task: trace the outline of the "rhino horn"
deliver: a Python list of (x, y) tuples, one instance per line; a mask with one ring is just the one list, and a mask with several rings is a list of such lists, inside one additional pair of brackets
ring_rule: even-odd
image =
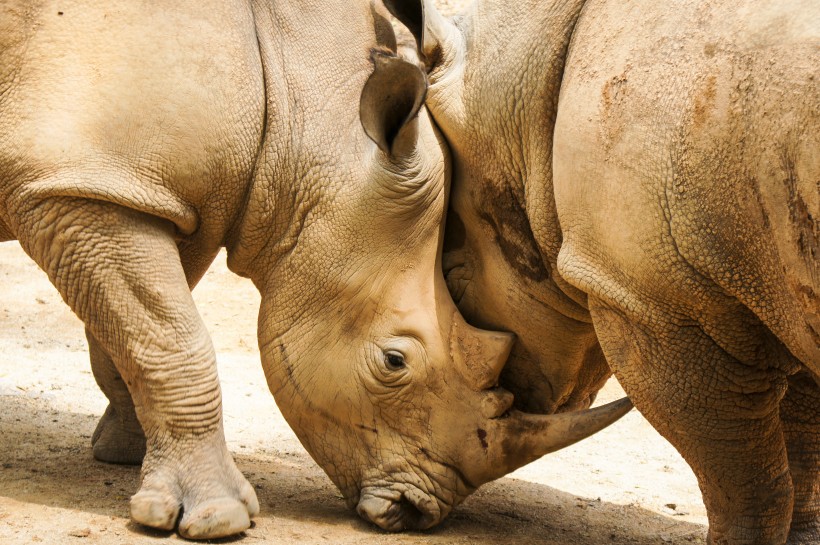
[(460, 315), (456, 313), (453, 318), (450, 336), (450, 350), (454, 363), (468, 382), (476, 391), (485, 390), (497, 386), (500, 374), (507, 360), (515, 340), (515, 335), (511, 333), (491, 331), (476, 328), (466, 323)]
[(574, 412), (545, 415), (528, 414), (513, 410), (497, 420), (499, 424), (496, 437), (487, 439), (491, 450), (496, 452), (490, 452), (488, 472), (481, 480), (485, 482), (502, 476), (549, 453), (562, 449), (596, 433), (618, 420), (632, 409), (632, 402), (626, 397), (603, 406)]

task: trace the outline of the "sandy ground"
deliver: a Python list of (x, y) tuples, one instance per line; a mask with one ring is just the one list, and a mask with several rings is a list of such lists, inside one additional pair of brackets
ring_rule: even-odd
[[(416, 544), (540, 544), (561, 545), (705, 543), (705, 512), (693, 474), (674, 450), (634, 411), (605, 431), (577, 445), (548, 456), (478, 490), (439, 527), (425, 533), (387, 534), (364, 522), (347, 509), (331, 482), (309, 457), (282, 418), (264, 382), (256, 346), (255, 326), (259, 297), (251, 283), (228, 272), (222, 254), (194, 293), (217, 350), (223, 391), (227, 441), (239, 465), (256, 489), (261, 503), (261, 513), (239, 543)], [(107, 403), (92, 378), (81, 323), (66, 307), (46, 278), (15, 243), (1, 243), (0, 252), (0, 544), (56, 543), (151, 544), (182, 542), (175, 534), (151, 531), (128, 522), (128, 500), (138, 485), (138, 468), (102, 464), (91, 457), (90, 436)], [(612, 380), (600, 396), (603, 403), (623, 393)]]

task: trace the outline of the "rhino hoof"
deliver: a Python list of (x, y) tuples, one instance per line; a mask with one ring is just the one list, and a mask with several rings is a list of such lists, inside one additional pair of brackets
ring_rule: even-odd
[(207, 539), (218, 538), (237, 534), (250, 527), (250, 515), (245, 504), (232, 498), (220, 498), (199, 504), (192, 512), (185, 512), (179, 525), (179, 533), (182, 537), (190, 539)]
[(173, 495), (159, 491), (142, 489), (133, 496), (130, 503), (131, 518), (137, 523), (154, 528), (164, 530), (174, 530), (180, 512), (180, 504)]
[(131, 518), (136, 523), (163, 530), (173, 530), (178, 524), (178, 533), (186, 539), (214, 539), (238, 534), (250, 527), (250, 519), (259, 512), (259, 504), (254, 490), (235, 465), (225, 446), (213, 437), (213, 444), (186, 445), (185, 449), (168, 448), (163, 451), (154, 451), (147, 456), (142, 467), (143, 477), (140, 489), (131, 499)]

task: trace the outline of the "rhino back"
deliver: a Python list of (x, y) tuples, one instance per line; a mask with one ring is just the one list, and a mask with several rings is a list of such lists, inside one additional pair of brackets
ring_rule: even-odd
[(816, 80), (820, 57), (820, 9), (816, 2), (739, 2), (693, 0), (676, 3), (675, 9), (646, 0), (623, 2), (597, 0), (587, 3), (573, 38), (562, 85), (555, 139), (555, 192), (564, 239), (558, 266), (576, 285), (641, 317), (647, 300), (703, 323), (719, 323), (729, 307), (736, 314), (751, 311), (800, 359), (820, 372), (818, 305), (818, 185), (820, 181), (820, 88)]
[(184, 235), (197, 230), (200, 236), (219, 240), (241, 204), (262, 131), (264, 92), (252, 13), (246, 2), (189, 1), (160, 3), (119, 1), (65, 2), (11, 0), (0, 7), (0, 220), (14, 232), (15, 213), (37, 200), (53, 196), (69, 196), (110, 201), (172, 220)]

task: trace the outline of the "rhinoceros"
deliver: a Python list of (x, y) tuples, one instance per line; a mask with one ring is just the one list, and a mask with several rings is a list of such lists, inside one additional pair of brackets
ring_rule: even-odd
[(638, 409), (680, 452), (696, 473), (708, 512), (710, 542), (717, 544), (820, 544), (820, 323), (818, 251), (820, 244), (820, 6), (817, 2), (694, 0), (670, 3), (647, 0), (553, 0), (516, 2), (478, 0), (464, 15), (446, 21), (427, 0), (396, 3), (394, 10), (413, 29), (431, 73), (427, 105), (453, 151), (454, 175), (444, 259), (448, 282), (462, 312), (473, 325), (515, 332), (518, 340), (500, 383), (515, 393), (517, 406), (544, 413), (586, 406), (611, 368)]
[(229, 268), (252, 280), (262, 295), (258, 335), (266, 378), (282, 412), (308, 450), (359, 512), (389, 528), (430, 527), (476, 487), (541, 453), (589, 435), (627, 410), (627, 401), (595, 412), (550, 419), (511, 412), (512, 395), (496, 387), (513, 335), (468, 327), (447, 292), (440, 257), (449, 175), (449, 155), (422, 105), (428, 82), (419, 67), (396, 56), (396, 41), (387, 10), (371, 0), (180, 1), (161, 5), (122, 1), (63, 2), (10, 0), (0, 5), (0, 240), (17, 240), (49, 277), (67, 303), (85, 323), (94, 375), (110, 403), (92, 438), (94, 456), (103, 462), (142, 463), (140, 488), (129, 503), (134, 522), (202, 539), (241, 533), (260, 508), (253, 489), (237, 469), (225, 445), (214, 348), (189, 294), (222, 246), (227, 248)]

